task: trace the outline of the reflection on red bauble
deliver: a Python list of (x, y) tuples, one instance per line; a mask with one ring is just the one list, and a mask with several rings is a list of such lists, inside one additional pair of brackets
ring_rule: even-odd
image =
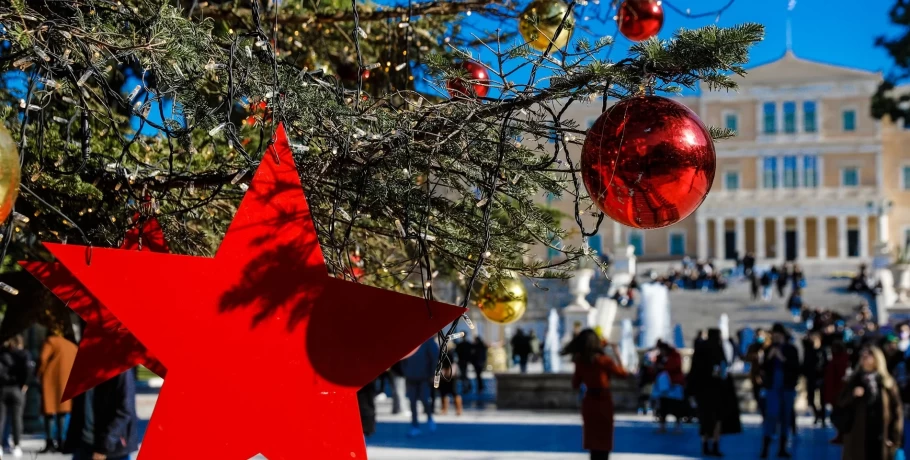
[(624, 0), (619, 9), (618, 19), (620, 32), (628, 39), (636, 42), (646, 40), (656, 35), (661, 29), (664, 18), (662, 5), (660, 0)]
[(458, 78), (453, 79), (447, 82), (447, 88), (450, 96), (454, 98), (475, 97), (485, 97), (489, 90), (489, 75), (485, 66), (473, 61), (464, 61), (462, 65), (468, 74), (469, 80)]
[(713, 141), (707, 129), (695, 113), (678, 102), (658, 96), (638, 96), (616, 103), (599, 117), (587, 134), (581, 157), (582, 175), (588, 192), (595, 204), (611, 218), (624, 225), (644, 229), (664, 227), (684, 219), (700, 205), (710, 190), (715, 176), (716, 159)]

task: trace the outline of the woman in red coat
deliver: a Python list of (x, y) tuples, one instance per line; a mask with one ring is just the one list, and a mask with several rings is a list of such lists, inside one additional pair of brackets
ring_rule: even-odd
[(577, 389), (583, 384), (586, 390), (582, 405), (583, 429), (583, 447), (591, 452), (591, 460), (608, 460), (613, 447), (614, 421), (614, 406), (610, 386), (611, 377), (626, 377), (627, 373), (619, 359), (618, 349), (614, 343), (610, 345), (616, 358), (611, 358), (604, 353), (605, 344), (594, 330), (587, 329), (580, 332), (565, 351), (572, 354), (575, 365), (575, 372), (573, 378), (573, 387)]

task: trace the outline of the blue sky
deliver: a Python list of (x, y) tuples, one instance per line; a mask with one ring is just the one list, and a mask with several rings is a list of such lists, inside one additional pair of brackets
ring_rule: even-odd
[[(892, 64), (885, 51), (874, 46), (874, 39), (881, 34), (895, 35), (901, 30), (890, 26), (887, 13), (895, 0), (795, 0), (738, 0), (721, 15), (717, 24), (722, 27), (748, 22), (762, 23), (766, 28), (765, 40), (753, 47), (748, 67), (772, 61), (782, 56), (786, 50), (787, 18), (791, 17), (793, 52), (801, 58), (873, 71), (888, 71)], [(669, 39), (678, 28), (697, 28), (715, 23), (716, 15), (694, 19), (678, 14), (665, 5), (665, 23), (659, 37)], [(693, 15), (717, 10), (727, 4), (729, 0), (668, 0), (683, 12), (688, 8)], [(620, 35), (610, 57), (614, 60), (623, 59), (630, 42)], [(610, 35), (615, 31), (615, 23), (611, 20), (601, 27), (594, 18), (580, 24), (595, 30), (599, 29)], [(491, 22), (481, 27), (490, 30), (500, 27), (506, 30), (515, 30), (516, 24), (502, 25)], [(594, 9), (609, 9), (609, 0), (601, 0), (600, 5), (594, 5), (592, 0), (587, 13), (591, 16)], [(492, 54), (485, 50), (481, 50), (480, 58), (486, 62), (493, 62)], [(527, 72), (523, 72), (524, 77), (515, 76), (515, 81), (526, 81)], [(583, 15), (576, 12), (576, 19), (581, 20)], [(788, 6), (794, 2), (792, 11), (788, 11)], [(521, 1), (520, 5), (526, 5), (528, 1)]]

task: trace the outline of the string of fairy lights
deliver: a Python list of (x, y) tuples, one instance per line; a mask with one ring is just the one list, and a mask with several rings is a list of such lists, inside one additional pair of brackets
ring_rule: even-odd
[[(260, 139), (270, 139), (278, 121), (293, 117), (283, 93), (289, 84), (304, 85), (349, 109), (330, 126), (321, 127), (321, 137), (301, 130), (293, 148), (298, 155), (307, 154), (318, 140), (330, 152), (333, 165), (356, 165), (363, 161), (363, 152), (382, 149), (393, 143), (404, 152), (403, 174), (425, 180), (423, 200), (407, 198), (381, 226), (368, 227), (359, 206), (366, 175), (346, 183), (321, 177), (329, 164), (308, 180), (322, 189), (327, 206), (322, 235), (327, 236), (327, 260), (338, 275), (357, 280), (349, 249), (357, 244), (355, 232), (364, 231), (399, 240), (413, 249), (413, 257), (382, 264), (382, 272), (403, 284), (418, 279), (426, 300), (433, 300), (433, 281), (440, 273), (433, 263), (441, 252), (460, 263), (461, 306), (467, 308), (476, 283), (490, 278), (493, 263), (499, 272), (522, 271), (498, 257), (493, 235), (494, 205), (498, 198), (530, 175), (560, 174), (573, 179), (559, 186), (575, 200), (576, 221), (584, 238), (596, 234), (604, 216), (585, 203), (568, 147), (579, 144), (585, 131), (563, 118), (571, 104), (623, 97), (627, 90), (609, 82), (573, 81), (569, 98), (561, 86), (584, 61), (603, 51), (609, 56), (615, 45), (604, 38), (582, 50), (549, 42), (541, 49), (520, 54), (504, 43), (516, 37), (516, 32), (479, 33), (479, 45), (491, 51), (495, 61), (482, 66), (494, 79), (484, 85), (499, 92), (496, 97), (439, 101), (410, 88), (394, 88), (390, 77), (386, 96), (364, 99), (370, 72), (401, 73), (404, 82), (438, 83), (440, 73), (427, 70), (419, 59), (431, 59), (431, 40), (414, 24), (421, 15), (478, 15), (517, 19), (510, 6), (491, 0), (472, 0), (445, 3), (408, 1), (406, 6), (363, 11), (363, 6), (352, 0), (349, 13), (338, 15), (299, 14), (285, 9), (280, 2), (268, 3), (264, 12), (258, 0), (245, 5), (250, 16), (250, 32), (229, 30), (226, 46), (223, 62), (211, 62), (197, 71), (174, 63), (162, 66), (154, 77), (182, 79), (215, 74), (228, 79), (224, 101), (203, 118), (174, 123), (164, 110), (165, 102), (177, 105), (174, 95), (156, 89), (149, 73), (141, 73), (141, 82), (126, 96), (103, 82), (107, 64), (128, 53), (102, 41), (93, 45), (111, 55), (80, 57), (84, 50), (73, 50), (71, 43), (95, 41), (61, 18), (46, 18), (0, 9), (0, 24), (7, 13), (46, 38), (30, 49), (0, 56), (0, 61), (27, 71), (29, 83), (20, 107), (19, 151), (21, 164), (41, 150), (31, 151), (26, 134), (33, 125), (40, 139), (49, 121), (64, 125), (75, 140), (68, 160), (57, 165), (59, 175), (97, 175), (96, 181), (138, 204), (151, 195), (153, 213), (160, 213), (159, 202), (185, 203), (167, 210), (169, 215), (188, 215), (224, 199), (239, 197), (266, 144), (247, 145), (238, 127), (231, 122), (236, 101), (244, 100), (248, 108), (265, 101), (270, 123), (258, 114), (251, 124), (260, 130)], [(456, 138), (460, 126), (477, 123), (497, 132), (494, 161), (484, 168), (477, 182), (476, 208), (481, 210), (474, 255), (463, 259), (445, 253), (432, 222), (432, 204), (447, 183), (431, 180), (434, 172), (427, 161), (425, 170), (416, 170), (410, 159), (440, 153), (446, 142)], [(312, 45), (299, 38), (313, 28), (326, 37), (343, 21), (352, 24), (346, 34), (356, 69), (354, 88), (348, 88), (314, 59), (304, 62), (288, 62), (288, 58)], [(574, 0), (564, 4), (551, 37), (559, 37), (580, 23), (608, 22), (622, 6), (618, 0), (603, 8), (598, 1)], [(388, 106), (418, 113), (427, 121), (414, 132), (399, 128), (378, 134), (363, 126)], [(383, 23), (403, 42), (390, 40), (385, 61), (366, 62), (362, 47), (366, 39), (380, 32), (364, 22)], [(184, 150), (211, 155), (221, 141), (229, 152), (218, 169), (200, 175), (178, 160)], [(101, 171), (90, 170), (91, 139), (115, 136), (122, 140), (122, 148)], [(124, 136), (114, 128), (112, 103), (128, 106), (138, 123), (137, 133), (148, 127), (158, 131), (158, 137)], [(259, 95), (247, 94), (243, 83), (234, 80), (239, 69), (256, 64), (271, 67), (271, 82), (257, 89)], [(90, 238), (71, 217), (42, 196), (41, 189), (23, 185), (22, 190), (39, 202), (35, 213), (50, 212), (58, 215), (91, 245)], [(517, 150), (548, 150), (541, 140), (554, 138), (553, 151), (519, 173), (506, 177)], [(448, 342), (464, 336), (458, 331), (461, 321), (474, 328), (468, 313), (439, 334), (441, 352), (435, 371), (437, 385), (446, 360)], [(449, 35), (438, 43), (457, 60), (471, 60), (471, 53), (459, 46), (472, 40)], [(149, 150), (151, 143), (169, 153), (160, 163), (145, 162), (132, 151), (135, 144)], [(4, 226), (1, 256), (6, 255), (15, 233), (27, 221), (17, 216)], [(194, 4), (188, 14), (238, 15), (242, 10), (222, 10), (216, 5)], [(141, 21), (140, 14), (115, 4), (85, 2), (94, 8), (108, 8), (130, 21)], [(53, 100), (77, 108), (77, 115), (63, 118), (44, 110)], [(594, 254), (588, 247), (561, 262), (535, 267), (538, 273)], [(445, 112), (452, 104), (474, 105), (463, 119), (453, 121)], [(689, 18), (719, 16), (732, 6), (732, 0), (715, 11), (684, 14)], [(180, 141), (202, 131), (208, 135), (204, 145), (180, 145)], [(487, 139), (472, 139), (461, 148), (468, 159)], [(512, 81), (516, 72), (527, 72), (527, 83), (517, 85)], [(581, 216), (587, 213), (595, 219), (594, 228), (586, 229)], [(661, 4), (683, 15), (683, 10), (664, 0)], [(507, 64), (517, 58), (528, 58), (516, 67)], [(156, 103), (160, 122), (149, 115)], [(544, 72), (550, 86), (539, 87)], [(103, 212), (89, 208), (78, 213), (92, 214)], [(559, 99), (558, 110), (545, 103)], [(617, 67), (632, 64), (625, 60), (614, 63)], [(538, 240), (542, 244), (556, 248), (551, 241)], [(289, 78), (287, 68), (293, 68), (294, 79)], [(289, 17), (295, 18), (287, 25), (281, 22)], [(73, 68), (77, 60), (85, 68)], [(90, 111), (92, 103), (102, 108)]]

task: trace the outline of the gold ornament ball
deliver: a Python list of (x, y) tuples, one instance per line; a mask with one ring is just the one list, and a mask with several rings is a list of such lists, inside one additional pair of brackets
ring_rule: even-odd
[[(567, 18), (568, 5), (561, 0), (534, 0), (525, 10), (520, 17), (519, 30), (521, 34), (531, 47), (541, 51), (546, 50), (552, 39), (553, 45), (552, 51), (564, 48), (570, 39), (575, 25), (574, 15), (570, 12)], [(556, 36), (556, 32), (562, 22), (564, 17), (567, 17), (558, 36)]]
[(0, 123), (0, 222), (4, 222), (9, 215), (18, 193), (20, 181), (20, 171), (19, 156), (16, 144), (7, 129)]
[(475, 297), (475, 302), (480, 309), (482, 314), (491, 322), (499, 324), (508, 324), (516, 321), (522, 317), (527, 307), (527, 292), (522, 282), (518, 279), (508, 278), (496, 283), (489, 283), (482, 286)]

